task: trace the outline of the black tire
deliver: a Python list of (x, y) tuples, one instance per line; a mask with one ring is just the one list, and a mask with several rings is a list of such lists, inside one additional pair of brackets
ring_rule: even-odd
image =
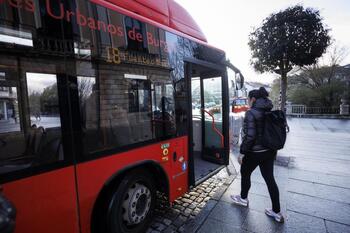
[[(122, 181), (116, 189), (111, 198), (109, 202), (107, 216), (107, 225), (108, 233), (135, 233), (144, 232), (148, 229), (149, 224), (152, 219), (155, 206), (156, 198), (156, 189), (154, 180), (146, 171), (141, 169), (137, 169), (128, 174)], [(131, 203), (130, 196), (130, 190), (134, 190), (136, 187), (147, 187), (149, 194), (147, 191), (146, 200), (151, 201), (149, 207), (147, 207), (148, 211), (145, 210), (147, 213), (143, 219), (144, 220), (139, 220), (140, 222), (136, 224), (128, 223), (125, 219), (125, 215), (130, 216), (125, 214), (126, 208), (122, 206), (127, 203)], [(128, 214), (131, 210), (129, 207)], [(140, 198), (137, 200), (141, 200), (141, 196)], [(138, 203), (142, 201), (137, 201)]]

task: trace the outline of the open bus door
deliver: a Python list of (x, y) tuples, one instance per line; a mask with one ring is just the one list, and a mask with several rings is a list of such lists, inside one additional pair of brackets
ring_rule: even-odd
[(228, 165), (229, 161), (229, 105), (228, 84), (225, 67), (219, 65), (197, 60), (190, 60), (186, 61), (186, 76), (189, 96), (188, 98), (189, 118), (189, 147), (190, 185), (194, 185), (198, 184), (220, 170), (224, 165)]

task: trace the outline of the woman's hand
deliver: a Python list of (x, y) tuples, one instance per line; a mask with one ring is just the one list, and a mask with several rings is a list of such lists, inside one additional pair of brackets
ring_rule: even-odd
[(238, 158), (237, 159), (238, 163), (241, 165), (242, 165), (244, 154), (239, 154)]

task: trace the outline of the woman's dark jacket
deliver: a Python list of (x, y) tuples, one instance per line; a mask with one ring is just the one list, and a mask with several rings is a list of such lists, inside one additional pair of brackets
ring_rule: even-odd
[(271, 100), (267, 98), (258, 98), (254, 103), (250, 110), (246, 112), (243, 124), (243, 138), (242, 143), (240, 147), (240, 153), (245, 154), (248, 152), (260, 152), (268, 150), (267, 148), (262, 145), (262, 139), (264, 127), (264, 116), (266, 111), (270, 111), (273, 107)]

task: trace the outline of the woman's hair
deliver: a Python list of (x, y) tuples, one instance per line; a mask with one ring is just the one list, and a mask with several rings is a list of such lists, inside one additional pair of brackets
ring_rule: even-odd
[(256, 89), (252, 90), (248, 93), (248, 97), (251, 98), (255, 97), (254, 98), (256, 99), (261, 98), (266, 98), (270, 95), (269, 94), (265, 88), (263, 87), (258, 88), (260, 89)]

